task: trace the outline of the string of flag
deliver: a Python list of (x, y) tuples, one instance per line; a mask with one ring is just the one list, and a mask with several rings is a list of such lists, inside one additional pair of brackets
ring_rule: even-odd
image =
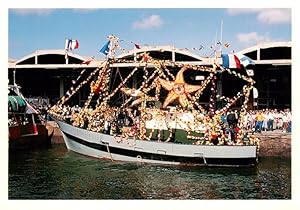
[[(200, 51), (206, 49), (212, 50), (217, 46), (212, 46), (205, 48), (202, 44), (198, 47), (186, 48), (184, 48), (184, 50), (191, 51)], [(133, 41), (119, 40), (119, 42), (124, 42), (129, 43), (133, 45), (135, 49), (140, 49), (144, 46), (149, 46), (148, 44), (142, 45)], [(109, 47), (110, 40), (103, 45), (103, 47), (98, 51), (106, 55), (108, 54), (109, 49), (110, 45)], [(223, 44), (220, 42), (216, 43), (216, 45), (220, 46), (224, 46), (225, 48), (229, 48), (231, 46), (229, 42), (227, 42)], [(116, 47), (124, 53), (129, 53), (130, 51), (128, 49), (122, 48), (117, 42), (117, 46)]]
[[(65, 50), (67, 51), (71, 51), (79, 48), (79, 41), (76, 39), (66, 39), (65, 42)], [(111, 40), (107, 41), (99, 51), (100, 52), (106, 55), (110, 52), (109, 51)], [(196, 51), (196, 50), (200, 51), (206, 49), (203, 45), (198, 46), (200, 47), (185, 48), (183, 49), (190, 51)], [(132, 41), (126, 41), (128, 42), (126, 43), (130, 43), (137, 49), (141, 49), (142, 47), (142, 45)], [(229, 48), (231, 43), (227, 42), (223, 44), (220, 41), (215, 44), (219, 46), (224, 46), (225, 48)], [(127, 49), (123, 48), (118, 44), (115, 47), (119, 48), (122, 52), (129, 52)], [(217, 46), (211, 46), (207, 48), (211, 50), (213, 49)], [(125, 40), (119, 40), (119, 42), (126, 42)], [(145, 44), (144, 46), (150, 46), (146, 44)]]
[[(236, 54), (232, 53), (233, 54), (221, 54), (223, 68), (229, 68), (227, 69), (233, 68), (240, 69), (242, 64), (245, 68), (249, 65), (254, 64), (254, 61), (248, 57), (244, 55), (240, 54)], [(99, 51), (100, 52), (107, 56), (112, 50), (115, 51), (118, 49), (122, 51), (124, 53), (128, 53), (129, 51), (125, 49), (120, 46), (119, 42), (125, 42), (129, 43), (133, 45), (135, 49), (141, 49), (142, 45), (132, 41), (120, 40), (116, 36), (112, 35), (108, 36), (109, 40), (105, 42), (105, 43), (101, 48)], [(66, 38), (65, 43), (66, 57), (68, 53), (68, 52), (79, 48), (79, 41), (76, 39), (67, 39)], [(220, 41), (215, 44), (215, 46), (211, 46), (208, 48), (213, 49), (214, 49), (218, 46), (224, 46), (225, 48), (229, 48), (231, 43), (225, 42), (223, 45)], [(198, 46), (200, 47), (186, 48), (184, 49), (186, 50), (202, 50), (206, 48), (202, 45)], [(93, 59), (89, 59), (84, 61), (80, 64), (84, 64), (89, 65), (92, 60)], [(146, 46), (150, 46), (148, 45), (143, 45)]]

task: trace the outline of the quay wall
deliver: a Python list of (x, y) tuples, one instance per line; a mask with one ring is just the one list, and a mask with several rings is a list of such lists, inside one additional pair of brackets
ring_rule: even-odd
[[(281, 131), (276, 131), (278, 130), (274, 131), (266, 131), (259, 134), (255, 134), (259, 139), (260, 137), (259, 157), (291, 157), (291, 134), (289, 133), (284, 133)], [(48, 131), (51, 132), (53, 131), (52, 144), (62, 144), (64, 143), (62, 135), (60, 130), (56, 123), (52, 121), (48, 121), (47, 124)]]
[(275, 130), (277, 131), (267, 131), (263, 132), (260, 134), (254, 134), (260, 139), (259, 156), (262, 157), (291, 157), (291, 133), (284, 133), (281, 131)]

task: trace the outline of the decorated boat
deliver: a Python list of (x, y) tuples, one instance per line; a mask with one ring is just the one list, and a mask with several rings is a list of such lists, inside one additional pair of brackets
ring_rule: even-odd
[(36, 110), (29, 104), (20, 91), (20, 86), (14, 84), (8, 86), (8, 118), (9, 140), (9, 150), (19, 150), (39, 148), (48, 148), (51, 144), (51, 140), (53, 133), (49, 133), (44, 119), (41, 116), (37, 110)]
[[(206, 166), (255, 166), (258, 162), (259, 140), (242, 128), (242, 119), (246, 113), (249, 96), (255, 82), (251, 77), (239, 70), (230, 68), (229, 63), (231, 56), (235, 62), (239, 61), (236, 55), (223, 55), (213, 57), (201, 62), (188, 64), (164, 59), (155, 58), (148, 52), (140, 49), (140, 53), (134, 53), (135, 59), (126, 59), (116, 56), (116, 49), (120, 48), (119, 39), (112, 35), (109, 40), (101, 51), (107, 55), (106, 59), (94, 71), (87, 73), (84, 69), (70, 87), (66, 94), (50, 109), (49, 113), (59, 125), (66, 145), (69, 150), (88, 156), (115, 161), (128, 161), (161, 164), (180, 164)], [(226, 96), (219, 93), (217, 85), (218, 81), (221, 77), (225, 79), (232, 77), (240, 81), (237, 87), (242, 87), (231, 96)], [(234, 108), (240, 113), (235, 123), (231, 124), (224, 121), (223, 117)], [(75, 96), (84, 92), (89, 93), (83, 105)], [(119, 71), (119, 66), (127, 66), (126, 72), (121, 75)], [(232, 83), (233, 79), (228, 81), (234, 87)], [(203, 78), (199, 81), (195, 78)]]

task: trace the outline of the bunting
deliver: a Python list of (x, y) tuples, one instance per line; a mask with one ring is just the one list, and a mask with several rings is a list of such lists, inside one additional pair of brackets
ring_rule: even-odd
[(141, 46), (139, 44), (135, 43), (132, 41), (131, 42), (133, 45), (134, 43), (135, 48), (140, 49), (141, 49)]
[(224, 46), (225, 48), (229, 48), (230, 47), (230, 43), (225, 43)]
[(86, 60), (81, 63), (80, 64), (80, 65), (84, 64), (89, 65), (90, 64), (92, 60)]

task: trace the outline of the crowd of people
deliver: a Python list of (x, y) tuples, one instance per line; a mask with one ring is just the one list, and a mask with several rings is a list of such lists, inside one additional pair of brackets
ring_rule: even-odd
[[(204, 114), (199, 122), (211, 126), (211, 129), (207, 129), (202, 137), (189, 138), (196, 139), (196, 144), (206, 144), (206, 142), (217, 145), (221, 144), (234, 145), (242, 145), (245, 143), (255, 140), (255, 132), (260, 133), (263, 131), (271, 132), (275, 130), (282, 132), (290, 133), (292, 124), (292, 115), (289, 109), (280, 110), (276, 109), (263, 109), (261, 110), (250, 110), (246, 112), (246, 114), (241, 115), (239, 110), (230, 110), (222, 115), (214, 115), (218, 118), (210, 117), (209, 113)], [(120, 134), (128, 136), (133, 136), (139, 133), (139, 127), (140, 117), (138, 111), (133, 109), (122, 109), (107, 107), (99, 108), (95, 110), (90, 107), (88, 108), (82, 108), (77, 105), (72, 107), (64, 105), (53, 106), (51, 112), (56, 117), (72, 124), (73, 126), (85, 128), (92, 131), (110, 134)], [(106, 110), (105, 112), (101, 112), (100, 110)], [(178, 118), (176, 122), (181, 121)], [(123, 130), (125, 129), (132, 129), (130, 130)]]
[(50, 107), (51, 107), (50, 103), (49, 98), (41, 97), (31, 97), (27, 98), (28, 103), (37, 111), (39, 112), (44, 119), (48, 120), (50, 119), (47, 112)]
[[(290, 110), (288, 109), (281, 110), (275, 109), (263, 109), (261, 110), (250, 110), (243, 116), (242, 123), (242, 128), (251, 131), (260, 133), (262, 131), (271, 131), (278, 130), (283, 132), (290, 133), (291, 132), (292, 120), (292, 115)], [(235, 126), (238, 122), (238, 120), (239, 114), (237, 110), (236, 111), (232, 111), (228, 112), (225, 116), (224, 115), (222, 121), (226, 120), (229, 126), (231, 125)]]

